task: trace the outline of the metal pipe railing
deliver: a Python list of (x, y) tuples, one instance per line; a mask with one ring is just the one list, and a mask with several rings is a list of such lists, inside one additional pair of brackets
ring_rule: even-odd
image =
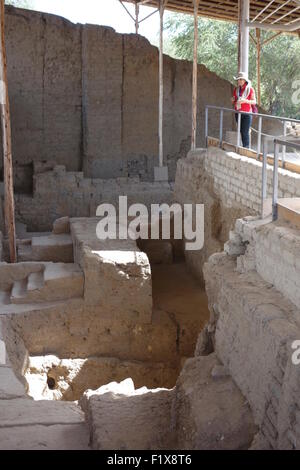
[(300, 150), (300, 143), (292, 142), (283, 139), (279, 139), (275, 138), (274, 141), (274, 160), (273, 179), (273, 183), (272, 206), (272, 219), (273, 221), (277, 219), (278, 211), (277, 207), (278, 201), (278, 179), (279, 157), (279, 149), (280, 145), (289, 147)]
[[(300, 120), (296, 119), (258, 113), (239, 111), (235, 110), (231, 108), (222, 107), (211, 105), (205, 105), (205, 134), (206, 148), (208, 144), (208, 125), (209, 109), (214, 109), (220, 111), (219, 133), (219, 137), (220, 147), (222, 146), (223, 138), (223, 132), (224, 112), (228, 112), (238, 114), (237, 127), (237, 142), (236, 144), (237, 148), (240, 147), (241, 135), (240, 136), (241, 126), (241, 118), (242, 114), (244, 114), (258, 117), (258, 130), (257, 153), (257, 158), (259, 158), (261, 151), (261, 142), (263, 134), (262, 129), (263, 119), (267, 120), (281, 121), (283, 124), (283, 137), (286, 137), (286, 126), (288, 122), (300, 124)], [(282, 157), (283, 167), (285, 166), (286, 152), (286, 142), (284, 142), (282, 153)], [(270, 136), (271, 138), (275, 138), (276, 136)]]
[(289, 122), (293, 122), (300, 123), (300, 120), (295, 119), (291, 118), (282, 117), (271, 115), (260, 113), (255, 113), (242, 111), (238, 111), (231, 108), (222, 107), (211, 105), (206, 105), (205, 108), (211, 109), (222, 110), (227, 111), (233, 113), (237, 113), (251, 115), (259, 117), (260, 116), (267, 119), (284, 121)]

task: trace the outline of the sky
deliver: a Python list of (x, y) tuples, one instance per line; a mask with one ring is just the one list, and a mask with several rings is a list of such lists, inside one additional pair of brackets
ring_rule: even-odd
[[(56, 14), (64, 17), (75, 23), (85, 23), (105, 25), (113, 27), (117, 32), (124, 33), (135, 33), (135, 24), (118, 0), (31, 0), (31, 4), (35, 10)], [(159, 14), (157, 12), (141, 23), (139, 33), (149, 39), (152, 43), (157, 41), (157, 36), (159, 28)], [(156, 9), (145, 6), (140, 6), (140, 18), (145, 17)], [(127, 9), (134, 15), (134, 5), (126, 4)]]

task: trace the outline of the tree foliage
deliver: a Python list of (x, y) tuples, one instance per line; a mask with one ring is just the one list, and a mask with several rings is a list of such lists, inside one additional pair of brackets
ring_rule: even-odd
[[(296, 80), (300, 80), (300, 38), (291, 35), (282, 34), (261, 48), (261, 86), (262, 106), (273, 114), (300, 118), (300, 105), (292, 102), (293, 89), (292, 85)], [(237, 42), (238, 34), (237, 25), (233, 23), (199, 18), (199, 29), (198, 62), (203, 64), (223, 78), (233, 82), (233, 78), (238, 72), (237, 56), (238, 52)], [(175, 57), (183, 59), (192, 60), (193, 56), (193, 29), (194, 25), (192, 16), (179, 14), (168, 14), (166, 21), (166, 28), (168, 32), (168, 52)], [(257, 88), (256, 55), (256, 47), (251, 40), (249, 55), (249, 75), (255, 88)], [(265, 40), (274, 34), (273, 32), (261, 31), (261, 41)]]
[(30, 9), (31, 8), (31, 4), (30, 0), (5, 0), (5, 4), (6, 4), (21, 8), (26, 8)]

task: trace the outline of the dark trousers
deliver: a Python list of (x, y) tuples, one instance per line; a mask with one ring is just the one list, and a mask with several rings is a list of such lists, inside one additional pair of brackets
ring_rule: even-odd
[[(249, 148), (249, 133), (252, 122), (252, 115), (242, 114), (241, 117), (241, 134), (243, 147), (248, 148)], [(235, 114), (236, 122), (238, 122), (238, 114)]]

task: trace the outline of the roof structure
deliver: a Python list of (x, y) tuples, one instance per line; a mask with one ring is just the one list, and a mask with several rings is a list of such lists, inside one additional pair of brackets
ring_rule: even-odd
[[(300, 34), (300, 0), (250, 0), (250, 21), (253, 27), (260, 27), (264, 29), (278, 30)], [(198, 15), (204, 17), (221, 20), (236, 22), (239, 20), (239, 4), (238, 0), (227, 0), (223, 1), (213, 0), (200, 0), (199, 4)], [(180, 13), (186, 13), (193, 14), (194, 10), (193, 0), (168, 0), (165, 9)], [(130, 3), (155, 7), (159, 6), (159, 0), (122, 0)]]

